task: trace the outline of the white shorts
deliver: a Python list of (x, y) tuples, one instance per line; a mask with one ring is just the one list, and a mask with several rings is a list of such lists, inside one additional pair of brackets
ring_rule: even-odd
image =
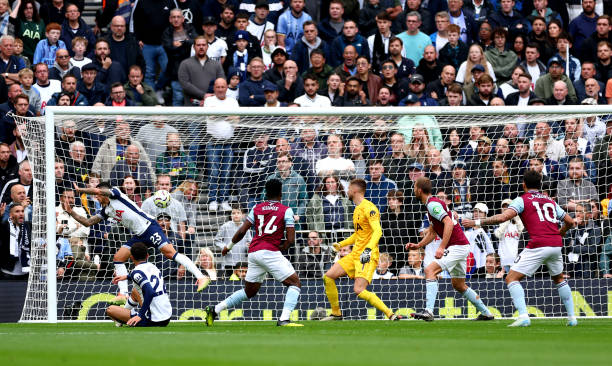
[(563, 271), (562, 247), (541, 247), (530, 249), (526, 248), (519, 254), (511, 268), (511, 270), (521, 273), (527, 276), (532, 276), (539, 268), (542, 264), (546, 265), (551, 276), (555, 276), (561, 274)]
[(434, 259), (433, 261), (439, 265), (442, 269), (446, 271), (450, 274), (451, 278), (466, 278), (467, 261), (467, 257), (469, 253), (469, 245), (454, 245), (449, 247), (445, 251), (445, 253), (441, 259)]
[(284, 257), (280, 251), (259, 250), (248, 254), (248, 267), (245, 279), (246, 282), (257, 283), (263, 282), (266, 274), (269, 273), (277, 281), (282, 282), (294, 273), (296, 273), (291, 263)]

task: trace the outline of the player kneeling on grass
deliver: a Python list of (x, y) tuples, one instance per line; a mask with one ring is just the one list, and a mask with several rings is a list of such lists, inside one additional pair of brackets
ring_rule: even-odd
[[(134, 284), (131, 294), (124, 307), (112, 305), (107, 308), (106, 313), (108, 316), (120, 324), (126, 324), (130, 326), (143, 327), (163, 327), (167, 326), (172, 315), (172, 307), (165, 289), (165, 285), (159, 269), (153, 264), (147, 262), (148, 256), (147, 248), (144, 243), (138, 242), (133, 244), (130, 250), (130, 257), (135, 266), (131, 273), (127, 275), (117, 276), (113, 279), (113, 283), (117, 283), (124, 280), (131, 280)], [(137, 312), (133, 309), (140, 304), (140, 310)]]
[[(75, 183), (75, 191), (80, 194), (95, 195), (102, 208), (97, 214), (89, 218), (84, 217), (74, 212), (70, 206), (64, 208), (66, 212), (81, 224), (88, 227), (107, 219), (113, 219), (127, 229), (133, 236), (114, 255), (115, 272), (117, 276), (127, 276), (127, 269), (124, 262), (129, 258), (131, 246), (137, 242), (143, 242), (148, 246), (158, 248), (166, 258), (171, 259), (182, 265), (197, 278), (197, 291), (200, 292), (208, 286), (210, 279), (202, 273), (188, 257), (176, 251), (155, 219), (146, 213), (117, 188), (106, 182), (102, 182), (95, 188), (79, 188)], [(108, 303), (120, 304), (124, 303), (128, 293), (127, 281), (118, 281), (119, 295)]]
[(301, 283), (292, 265), (280, 252), (286, 250), (295, 243), (294, 213), (292, 209), (280, 203), (282, 196), (282, 182), (276, 179), (272, 179), (265, 183), (266, 200), (253, 207), (242, 225), (234, 235), (229, 246), (223, 248), (222, 253), (224, 257), (234, 245), (240, 241), (251, 227), (255, 226), (255, 233), (248, 250), (248, 264), (244, 289), (237, 291), (215, 306), (206, 306), (206, 324), (210, 327), (221, 311), (239, 306), (244, 300), (254, 297), (257, 293), (267, 273), (283, 284), (288, 287), (282, 312), (277, 323), (278, 326), (304, 326), (288, 320), (297, 303), (301, 290)]
[(353, 245), (352, 251), (337, 262), (325, 273), (324, 278), (325, 291), (332, 309), (330, 316), (320, 319), (323, 321), (342, 320), (342, 313), (339, 305), (338, 292), (335, 280), (345, 275), (355, 279), (354, 286), (355, 294), (386, 315), (392, 321), (400, 320), (402, 317), (393, 313), (375, 293), (366, 290), (378, 265), (379, 255), (378, 243), (382, 233), (379, 210), (373, 203), (365, 199), (366, 183), (363, 179), (354, 179), (349, 183), (348, 196), (356, 206), (353, 216), (354, 234), (340, 243), (334, 244), (334, 249), (339, 252), (342, 247)]
[(438, 290), (437, 276), (444, 270), (450, 272), (452, 287), (460, 293), (477, 308), (480, 313), (474, 320), (481, 321), (494, 320), (493, 316), (475, 291), (468, 287), (465, 282), (467, 262), (467, 258), (470, 248), (470, 244), (461, 227), (453, 218), (451, 213), (443, 201), (432, 195), (432, 185), (430, 180), (424, 176), (416, 180), (413, 191), (416, 198), (426, 205), (429, 220), (431, 224), (427, 230), (424, 238), (417, 244), (409, 243), (405, 246), (407, 250), (424, 247), (433, 241), (438, 236), (442, 238), (439, 248), (435, 251), (435, 259), (425, 268), (426, 288), (426, 306), (423, 312), (410, 314), (414, 318), (429, 321), (434, 321), (433, 312)]
[[(563, 275), (562, 238), (568, 230), (575, 226), (575, 222), (556, 202), (546, 195), (540, 192), (542, 181), (542, 175), (534, 170), (527, 170), (524, 175), (523, 184), (524, 194), (518, 197), (500, 214), (480, 220), (463, 220), (463, 225), (467, 227), (494, 225), (510, 220), (519, 215), (529, 235), (530, 240), (526, 247), (516, 259), (505, 279), (507, 286), (519, 315), (518, 319), (508, 326), (515, 327), (525, 327), (531, 324), (527, 311), (524, 290), (519, 281), (526, 276), (532, 276), (542, 264), (546, 265), (553, 281), (557, 286), (559, 295), (565, 306), (568, 316), (567, 326), (574, 326), (578, 324), (574, 314), (574, 306), (571, 290)], [(563, 222), (563, 226), (559, 230), (559, 222)]]

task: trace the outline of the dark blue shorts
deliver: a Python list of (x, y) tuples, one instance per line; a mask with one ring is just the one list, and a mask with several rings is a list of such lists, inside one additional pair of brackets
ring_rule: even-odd
[(123, 247), (131, 248), (132, 245), (137, 242), (142, 242), (148, 247), (156, 248), (161, 250), (162, 246), (169, 244), (169, 240), (164, 232), (157, 222), (152, 222), (143, 234), (133, 237), (124, 244)]
[[(156, 322), (147, 317), (141, 318), (141, 321), (136, 324), (136, 327), (164, 327), (168, 325), (170, 321), (170, 318), (169, 318), (165, 320)], [(138, 315), (138, 312), (132, 308), (131, 313), (131, 317)]]

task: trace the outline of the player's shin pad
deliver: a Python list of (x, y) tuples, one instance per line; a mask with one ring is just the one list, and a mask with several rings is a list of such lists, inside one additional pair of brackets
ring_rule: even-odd
[(325, 293), (330, 303), (332, 310), (332, 315), (341, 315), (341, 312), (339, 304), (338, 292), (337, 287), (334, 280), (326, 276), (324, 276)]
[(370, 292), (364, 289), (358, 296), (360, 298), (366, 301), (377, 309), (385, 314), (389, 318), (394, 314), (375, 293)]

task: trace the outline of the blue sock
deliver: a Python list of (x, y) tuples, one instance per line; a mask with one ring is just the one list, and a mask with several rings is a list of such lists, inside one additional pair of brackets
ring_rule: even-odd
[(435, 303), (437, 296), (438, 288), (438, 284), (437, 280), (426, 280), (426, 305), (425, 310), (427, 310), (431, 313), (433, 314), (434, 306), (435, 308)]
[(574, 307), (572, 294), (571, 289), (566, 281), (564, 281), (557, 285), (558, 292), (561, 299), (565, 306), (569, 318), (570, 317), (574, 317)]
[(526, 307), (524, 291), (521, 285), (517, 280), (508, 284), (508, 289), (511, 295), (514, 304), (519, 313), (519, 316), (527, 316), (527, 307)]
[(475, 291), (468, 287), (466, 291), (462, 293), (462, 296), (473, 304), (478, 310), (481, 314), (486, 315), (490, 315), (490, 312), (481, 299), (477, 294)]
[(217, 314), (226, 309), (235, 307), (241, 304), (247, 297), (246, 292), (242, 289), (235, 292), (227, 298), (220, 303), (215, 306), (215, 311)]
[(279, 320), (283, 321), (284, 320), (289, 320), (291, 313), (294, 309), (297, 304), (301, 291), (299, 287), (294, 286), (290, 286), (287, 290), (285, 297), (285, 301), (284, 303), (282, 312)]

